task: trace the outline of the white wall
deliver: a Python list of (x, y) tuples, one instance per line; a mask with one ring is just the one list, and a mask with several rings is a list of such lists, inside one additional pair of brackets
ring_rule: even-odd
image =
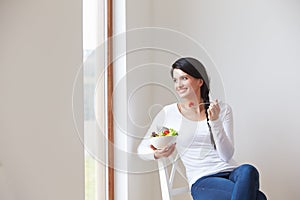
[[(141, 162), (136, 153), (136, 148), (140, 141), (137, 137), (142, 137), (146, 130), (146, 126), (149, 121), (148, 115), (138, 110), (144, 110), (153, 104), (151, 95), (152, 91), (151, 87), (145, 87), (140, 90), (137, 89), (141, 84), (150, 81), (152, 76), (151, 74), (151, 70), (147, 69), (152, 61), (152, 51), (142, 48), (147, 44), (152, 43), (149, 39), (152, 36), (148, 34), (139, 33), (139, 31), (133, 31), (133, 29), (147, 26), (151, 26), (152, 14), (152, 4), (151, 0), (142, 1), (136, 0), (126, 1), (126, 29), (128, 30), (126, 38), (127, 38), (127, 77), (126, 75), (127, 83), (128, 109), (128, 123), (127, 127), (128, 135), (128, 147), (129, 151), (128, 162), (128, 199), (132, 200), (137, 199), (143, 199), (148, 200), (160, 198), (158, 174), (152, 171), (156, 164), (147, 162)], [(146, 173), (143, 173), (143, 166), (144, 168)]]
[[(25, 1), (7, 0), (2, 0), (0, 4), (0, 25), (1, 29), (0, 38), (0, 91), (1, 95), (0, 106), (0, 199), (7, 200), (41, 200), (52, 199), (63, 200), (67, 199), (80, 200), (84, 199), (84, 159), (83, 148), (80, 142), (73, 122), (72, 101), (73, 82), (82, 60), (82, 41), (81, 14), (82, 10), (81, 1), (77, 0), (29, 0)], [(82, 81), (79, 75), (79, 81), (76, 89), (75, 104), (78, 119), (82, 121), (82, 104)], [(83, 129), (82, 124), (77, 124), (80, 131)]]
[[(222, 91), (214, 96), (220, 95), (222, 99), (233, 107), (235, 123), (235, 133), (236, 149), (235, 158), (242, 163), (246, 162), (254, 164), (259, 170), (261, 175), (261, 187), (270, 199), (299, 199), (300, 195), (297, 185), (300, 176), (296, 173), (300, 166), (297, 161), (300, 150), (297, 146), (300, 140), (300, 129), (297, 125), (297, 120), (300, 109), (299, 102), (300, 96), (297, 91), (300, 81), (297, 77), (300, 63), (298, 56), (300, 49), (300, 26), (299, 1), (233, 1), (200, 1), (196, 0), (184, 1), (167, 0), (163, 1), (152, 1), (148, 8), (142, 6), (136, 1), (130, 0), (127, 9), (130, 16), (127, 20), (128, 28), (151, 26), (172, 29), (184, 34), (196, 43), (200, 43), (206, 49), (213, 61), (221, 77), (225, 91), (222, 97)], [(197, 45), (190, 44), (185, 48), (185, 39), (175, 40), (171, 35), (165, 40), (171, 40), (170, 50), (176, 50), (177, 44), (179, 55), (200, 57)], [(173, 56), (169, 53), (162, 55), (158, 52), (151, 53), (151, 62), (160, 62), (164, 65), (171, 64)], [(152, 90), (153, 96), (161, 96), (162, 92), (157, 94)], [(141, 56), (139, 62), (148, 63)], [(143, 77), (150, 76), (148, 70)], [(212, 78), (212, 82), (221, 80)]]

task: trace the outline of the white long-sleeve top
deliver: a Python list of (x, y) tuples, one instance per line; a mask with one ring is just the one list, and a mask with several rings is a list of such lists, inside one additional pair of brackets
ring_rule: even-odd
[(237, 166), (234, 160), (232, 159), (234, 152), (233, 124), (233, 120), (231, 107), (228, 104), (220, 103), (220, 114), (218, 119), (214, 121), (209, 121), (212, 131), (216, 146), (216, 150), (213, 146), (210, 137), (209, 129), (206, 120), (198, 121), (193, 121), (186, 118), (179, 111), (177, 103), (176, 103), (165, 106), (154, 119), (144, 138), (141, 142), (138, 148), (138, 153), (141, 158), (147, 160), (154, 160), (154, 152), (150, 147), (150, 136), (153, 131), (157, 131), (158, 127), (162, 127), (162, 126), (175, 129), (178, 133), (176, 144), (176, 148), (186, 169), (186, 174), (190, 187), (201, 177), (214, 174), (221, 172), (234, 170), (233, 169)]

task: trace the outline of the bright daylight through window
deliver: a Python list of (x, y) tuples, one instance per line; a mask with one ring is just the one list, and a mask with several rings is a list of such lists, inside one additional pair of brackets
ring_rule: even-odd
[(85, 200), (96, 200), (105, 199), (106, 194), (105, 187), (105, 162), (105, 144), (103, 139), (104, 121), (104, 78), (102, 78), (104, 66), (104, 53), (103, 49), (104, 33), (104, 1), (100, 0), (83, 0), (83, 53), (84, 51), (83, 60), (84, 101), (84, 137), (83, 142), (85, 150)]

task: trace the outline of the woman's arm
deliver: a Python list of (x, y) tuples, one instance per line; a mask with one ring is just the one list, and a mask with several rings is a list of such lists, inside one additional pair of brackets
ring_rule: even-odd
[(215, 141), (216, 147), (216, 149), (221, 159), (227, 162), (227, 161), (231, 159), (234, 153), (234, 148), (233, 127), (233, 118), (231, 106), (227, 105), (225, 106), (224, 107), (224, 115), (213, 121), (210, 121), (212, 132)]
[(153, 131), (157, 131), (157, 127), (162, 127), (162, 123), (164, 122), (166, 113), (165, 109), (162, 109), (156, 116), (141, 142), (137, 150), (139, 157), (145, 160), (154, 160), (156, 159), (155, 154), (155, 149), (153, 148), (151, 148), (150, 138)]
[(170, 156), (170, 155), (174, 152), (176, 143), (165, 147), (161, 149), (157, 149), (150, 143), (150, 139), (153, 131), (157, 131), (158, 127), (163, 127), (166, 117), (167, 113), (166, 108), (164, 108), (157, 114), (152, 123), (146, 134), (140, 144), (137, 150), (138, 154), (142, 159), (147, 160), (152, 160)]

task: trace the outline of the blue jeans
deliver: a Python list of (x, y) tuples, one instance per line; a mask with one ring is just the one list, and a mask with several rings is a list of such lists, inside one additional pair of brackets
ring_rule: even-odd
[(230, 172), (223, 172), (213, 175), (203, 177), (199, 179), (192, 185), (191, 192), (194, 200), (267, 200), (266, 196), (259, 190), (259, 174), (257, 170), (253, 165), (245, 164), (238, 167)]

